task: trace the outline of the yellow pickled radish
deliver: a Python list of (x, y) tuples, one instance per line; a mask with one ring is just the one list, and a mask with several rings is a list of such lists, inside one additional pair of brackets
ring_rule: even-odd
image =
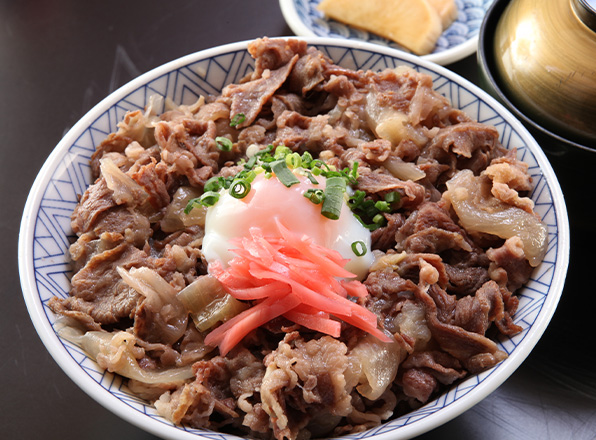
[(318, 9), (331, 18), (349, 25), (366, 30), (396, 42), (418, 55), (429, 54), (433, 49), (442, 31), (441, 19), (437, 11), (425, 0), (324, 0), (319, 4)]
[(426, 0), (437, 12), (441, 20), (443, 30), (449, 27), (453, 22), (457, 18), (458, 12), (457, 6), (454, 0)]

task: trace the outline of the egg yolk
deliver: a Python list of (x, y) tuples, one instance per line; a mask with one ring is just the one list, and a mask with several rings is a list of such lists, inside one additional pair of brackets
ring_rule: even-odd
[[(354, 216), (344, 201), (339, 219), (335, 220), (328, 219), (321, 214), (321, 206), (313, 203), (303, 195), (310, 188), (325, 189), (325, 178), (317, 175), (318, 185), (314, 185), (305, 176), (297, 175), (301, 182), (288, 188), (275, 177), (266, 178), (263, 174), (258, 174), (251, 185), (251, 190), (247, 196), (241, 199), (233, 198), (226, 189), (222, 191), (218, 202), (207, 210), (205, 225), (205, 234), (202, 247), (204, 256), (208, 262), (218, 260), (226, 267), (229, 260), (234, 259), (233, 246), (229, 243), (232, 238), (250, 237), (249, 228), (257, 226), (267, 235), (279, 236), (276, 220), (293, 232), (307, 235), (317, 244), (338, 251), (344, 259), (350, 260), (344, 267), (362, 281), (375, 259), (370, 249), (371, 243), (370, 231), (363, 226)], [(359, 241), (365, 243), (366, 253), (357, 257), (352, 248), (352, 243)]]

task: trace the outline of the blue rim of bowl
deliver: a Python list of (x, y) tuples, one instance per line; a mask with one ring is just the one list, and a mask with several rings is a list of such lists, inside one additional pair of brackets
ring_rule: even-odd
[(488, 10), (481, 25), (479, 35), (477, 57), (482, 73), (490, 84), (488, 86), (496, 97), (499, 100), (504, 104), (511, 113), (538, 134), (554, 140), (563, 146), (576, 148), (590, 152), (596, 152), (596, 146), (592, 147), (564, 137), (549, 130), (532, 119), (522, 112), (509, 98), (503, 90), (500, 79), (492, 72), (496, 72), (496, 67), (493, 54), (493, 47), (495, 31), (500, 17), (511, 0), (495, 0)]
[[(365, 31), (361, 31), (339, 23), (331, 19), (327, 19), (315, 9), (320, 0), (279, 0), (280, 7), (287, 24), (296, 35), (306, 37), (320, 37), (344, 39), (347, 37), (330, 29), (337, 28), (344, 32), (349, 31), (349, 39), (373, 43), (388, 47), (408, 53), (410, 52), (393, 42)], [(478, 43), (478, 34), (484, 15), (494, 0), (483, 0), (481, 6), (471, 5), (463, 0), (455, 0), (458, 6), (459, 14), (464, 14), (471, 28), (465, 32), (466, 39), (462, 41), (463, 23), (459, 19), (443, 32), (440, 38), (440, 43), (445, 41), (448, 46), (429, 54), (420, 56), (422, 59), (442, 65), (451, 64), (471, 55), (476, 51)]]
[[(393, 49), (367, 43), (343, 41), (326, 38), (301, 38), (309, 43), (329, 51), (334, 49), (366, 51), (373, 55), (386, 56), (396, 62), (409, 64), (445, 79), (450, 87), (457, 87), (474, 96), (487, 106), (498, 111), (498, 116), (511, 127), (508, 137), (514, 132), (520, 136), (544, 178), (544, 184), (540, 191), (550, 191), (551, 201), (548, 208), (553, 216), (553, 257), (549, 288), (555, 286), (552, 292), (547, 288), (543, 300), (535, 309), (526, 312), (535, 315), (529, 327), (532, 331), (523, 333), (524, 348), (516, 350), (518, 342), (507, 360), (486, 372), (470, 377), (460, 384), (459, 395), (452, 389), (424, 407), (363, 433), (346, 436), (346, 438), (367, 438), (373, 436), (380, 440), (407, 438), (424, 433), (452, 419), (483, 399), (507, 379), (524, 360), (542, 335), (555, 310), (561, 294), (569, 259), (569, 227), (566, 209), (560, 187), (546, 157), (526, 129), (499, 103), (483, 91), (466, 80), (439, 66)], [(81, 374), (81, 367), (56, 333), (46, 306), (41, 300), (35, 275), (35, 257), (32, 251), (35, 238), (33, 232), (37, 226), (41, 202), (46, 195), (51, 178), (64, 163), (64, 155), (87, 129), (104, 114), (137, 91), (156, 79), (183, 68), (197, 61), (232, 52), (245, 52), (248, 40), (202, 51), (170, 62), (142, 75), (108, 96), (87, 113), (64, 137), (47, 159), (33, 185), (24, 210), (19, 236), (19, 269), (25, 301), (35, 328), (53, 358), (78, 386), (106, 408), (134, 425), (165, 438), (195, 438), (223, 439), (231, 436), (206, 430), (181, 429), (160, 418), (133, 407), (134, 398), (122, 399), (96, 385), (103, 385), (87, 371)], [(64, 264), (65, 255), (55, 256), (57, 264)], [(485, 381), (489, 376), (496, 376), (492, 383)], [(52, 257), (43, 263), (53, 265)], [(106, 375), (107, 380), (115, 380), (113, 375)], [(468, 399), (460, 400), (464, 395), (469, 395)], [(148, 418), (138, 417), (143, 412)], [(546, 313), (541, 311), (548, 304)], [(536, 286), (543, 282), (539, 279)]]

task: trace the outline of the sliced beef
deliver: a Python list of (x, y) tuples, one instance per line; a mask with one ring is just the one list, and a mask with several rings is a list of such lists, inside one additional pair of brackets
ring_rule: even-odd
[(296, 333), (290, 333), (264, 361), (267, 369), (261, 385), (261, 397), (264, 410), (269, 414), (274, 434), (277, 439), (296, 439), (299, 433), (308, 423), (313, 416), (324, 412), (336, 416), (347, 416), (352, 408), (349, 392), (346, 388), (344, 373), (348, 367), (347, 348), (342, 342), (328, 336), (306, 342)]
[(429, 372), (442, 384), (450, 384), (461, 378), (465, 377), (467, 373), (465, 371), (458, 360), (447, 353), (440, 351), (433, 350), (431, 351), (420, 351), (409, 356), (401, 365), (405, 370), (414, 368), (418, 369), (422, 369)]
[(116, 207), (100, 215), (93, 229), (94, 236), (100, 236), (104, 233), (112, 233), (121, 234), (126, 241), (138, 247), (142, 247), (152, 235), (153, 231), (151, 227), (149, 219), (144, 215), (136, 210), (124, 207)]
[(79, 203), (75, 208), (71, 218), (72, 231), (79, 235), (87, 232), (92, 231), (99, 216), (103, 213), (116, 206), (116, 204), (112, 197), (112, 192), (107, 186), (105, 179), (101, 178), (89, 187), (81, 199)]
[(84, 267), (74, 275), (71, 281), (71, 296), (53, 302), (53, 311), (67, 315), (71, 312), (78, 312), (88, 315), (96, 322), (102, 325), (114, 324), (124, 319), (131, 319), (134, 315), (140, 296), (135, 290), (130, 288), (120, 277), (116, 270), (118, 266), (128, 269), (134, 267), (149, 266), (150, 262), (146, 253), (125, 242), (113, 248), (92, 256)]
[[(424, 234), (427, 229), (441, 230), (447, 233), (454, 233), (453, 237), (465, 235), (465, 231), (455, 223), (443, 205), (439, 203), (429, 202), (420, 206), (418, 210), (412, 213), (408, 218), (400, 230), (397, 238), (401, 249), (408, 250), (408, 243), (413, 241), (412, 237), (420, 233)], [(471, 250), (472, 244), (469, 239), (465, 239), (456, 237), (457, 243), (450, 246), (444, 244), (440, 247), (447, 248), (458, 248), (467, 250)], [(428, 237), (431, 241), (426, 240), (429, 244), (418, 244), (421, 248), (415, 251), (427, 251), (432, 252), (437, 248), (437, 244), (432, 240), (432, 237)]]
[(397, 379), (403, 388), (403, 392), (408, 396), (416, 399), (423, 404), (428, 401), (434, 393), (440, 389), (439, 384), (449, 385), (457, 380), (465, 377), (467, 373), (458, 360), (452, 356), (445, 352), (433, 350), (434, 351), (422, 351), (411, 354), (400, 366), (402, 370), (401, 377)]
[(453, 176), (456, 170), (470, 169), (477, 175), (489, 165), (493, 159), (504, 155), (506, 151), (499, 142), (498, 138), (499, 134), (495, 128), (475, 122), (464, 122), (441, 128), (421, 153), (421, 158), (435, 160), (439, 163), (447, 166), (448, 168), (437, 181), (437, 184), (441, 184)]
[(391, 154), (392, 150), (392, 146), (390, 142), (384, 139), (375, 139), (375, 140), (363, 143), (359, 148), (363, 151), (366, 162), (378, 165), (382, 164)]
[(397, 267), (397, 271), (400, 276), (418, 283), (437, 284), (443, 289), (448, 283), (448, 275), (443, 261), (439, 255), (428, 253), (422, 253), (420, 254), (406, 254), (405, 258), (401, 261)]
[(402, 388), (405, 395), (414, 398), (420, 402), (427, 402), (434, 392), (438, 391), (438, 382), (434, 376), (429, 372), (421, 369), (411, 368), (403, 372), (400, 382)]
[(288, 40), (263, 38), (248, 44), (248, 51), (255, 60), (255, 69), (251, 77), (254, 80), (262, 77), (266, 71), (276, 70), (288, 64), (299, 55), (305, 55), (308, 48), (306, 42), (299, 40), (292, 39)]
[(232, 359), (216, 356), (211, 359), (196, 362), (193, 366), (195, 377), (194, 381), (185, 385), (174, 392), (162, 396), (156, 404), (159, 411), (167, 416), (176, 423), (183, 423), (193, 427), (214, 429), (232, 424), (240, 425), (243, 415), (246, 422), (257, 432), (268, 432), (269, 426), (259, 428), (258, 424), (264, 414), (259, 404), (252, 405), (248, 399), (257, 393), (265, 371), (262, 360), (257, 358), (247, 350), (243, 349), (236, 352)]
[(118, 124), (118, 131), (109, 135), (96, 149), (91, 158), (91, 166), (93, 178), (99, 177), (99, 161), (105, 154), (113, 152), (122, 154), (131, 143), (135, 142), (143, 148), (149, 148), (155, 144), (155, 140), (152, 126), (142, 111), (138, 110), (136, 111), (128, 112), (125, 116), (123, 121)]
[(292, 70), (289, 80), (289, 89), (299, 94), (305, 96), (325, 80), (324, 69), (329, 63), (328, 59), (320, 52), (311, 47), (308, 49), (306, 54), (298, 59), (295, 66)]
[(397, 331), (394, 320), (397, 314), (401, 311), (402, 303), (414, 297), (414, 292), (417, 288), (416, 284), (409, 280), (400, 276), (397, 272), (390, 268), (374, 271), (369, 274), (364, 283), (366, 285), (370, 295), (365, 302), (366, 307), (378, 315), (385, 328), (393, 333)]
[(215, 128), (214, 123), (192, 123), (192, 131), (187, 131), (188, 123), (168, 123), (163, 121), (156, 124), (155, 129), (155, 138), (161, 149), (161, 160), (168, 166), (167, 172), (177, 177), (185, 176), (191, 184), (201, 187), (218, 169), (218, 162), (219, 154), (215, 142)]
[(481, 266), (467, 266), (461, 267), (456, 265), (444, 264), (449, 280), (447, 291), (460, 297), (473, 294), (486, 282), (490, 279), (488, 269)]
[(159, 342), (149, 342), (142, 339), (137, 333), (136, 338), (136, 344), (144, 350), (145, 356), (137, 361), (142, 368), (157, 370), (164, 369), (171, 367), (182, 367), (191, 365), (198, 361), (207, 357), (213, 350), (211, 346), (206, 346), (203, 342), (204, 338), (194, 325), (189, 325), (178, 343), (173, 345)]
[(134, 172), (132, 176), (134, 180), (142, 186), (149, 196), (148, 201), (157, 212), (169, 204), (171, 199), (167, 186), (167, 166), (162, 163), (157, 164), (154, 158), (149, 164), (140, 166), (138, 170)]
[[(482, 334), (467, 330), (457, 324), (456, 313), (457, 301), (436, 285), (431, 285), (427, 292), (421, 289), (416, 291), (417, 297), (423, 303), (426, 310), (426, 318), (433, 337), (442, 349), (460, 361), (469, 372), (475, 373), (494, 365), (505, 358), (506, 354), (497, 348), (496, 343)], [(485, 312), (490, 313), (490, 309)]]
[(285, 111), (277, 118), (277, 131), (275, 144), (284, 145), (291, 149), (296, 150), (300, 148), (310, 151), (316, 154), (329, 147), (329, 139), (323, 134), (328, 121), (328, 117), (323, 115), (312, 117), (303, 116), (296, 112)]
[(268, 73), (263, 72), (263, 76), (257, 79), (238, 85), (234, 84), (226, 86), (222, 92), (223, 97), (228, 97), (232, 99), (231, 110), (232, 117), (239, 114), (244, 115), (244, 120), (237, 125), (237, 129), (246, 127), (254, 122), (264, 105), (282, 85), (288, 77), (294, 65), (299, 58), (296, 54), (290, 61), (277, 69), (268, 71)]
[(226, 383), (229, 379), (229, 373), (225, 367), (224, 361), (220, 358), (216, 358), (212, 361), (200, 361), (192, 366), (198, 379), (193, 382), (185, 384), (171, 393), (165, 393), (154, 403), (160, 413), (177, 424), (182, 424), (199, 428), (209, 428), (215, 430), (224, 425), (231, 419), (235, 419), (239, 417), (238, 413), (234, 411), (235, 401), (229, 393), (229, 387)]
[(393, 214), (384, 214), (384, 216), (387, 221), (386, 225), (373, 231), (371, 234), (371, 245), (372, 249), (379, 249), (381, 250), (393, 248), (396, 244), (396, 237), (399, 230), (403, 225), (405, 220), (403, 215), (399, 213), (395, 213)]
[(515, 291), (528, 281), (533, 270), (525, 256), (523, 248), (523, 244), (517, 236), (506, 240), (502, 247), (494, 249), (489, 249), (486, 254), (491, 262), (489, 270), (491, 278), (506, 286), (511, 292)]
[(474, 293), (483, 283), (489, 279), (488, 268), (490, 263), (486, 254), (451, 217), (441, 203), (428, 202), (424, 204), (408, 218), (396, 234), (397, 248), (412, 253), (430, 253), (440, 255), (444, 265), (449, 281), (446, 287), (450, 292), (461, 296)]
[(364, 172), (359, 175), (357, 189), (358, 189), (370, 194), (378, 194), (382, 196), (390, 192), (396, 191), (400, 193), (401, 199), (401, 203), (404, 209), (414, 210), (425, 201), (427, 196), (425, 188), (421, 185), (410, 180), (404, 181), (393, 176), (387, 172), (377, 171), (372, 172)]

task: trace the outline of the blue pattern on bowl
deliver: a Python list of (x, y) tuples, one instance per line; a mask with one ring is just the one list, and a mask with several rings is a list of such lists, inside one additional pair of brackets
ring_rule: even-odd
[[(66, 254), (74, 238), (70, 225), (70, 215), (91, 180), (89, 160), (97, 145), (111, 132), (115, 130), (127, 111), (143, 108), (151, 95), (157, 94), (170, 97), (178, 104), (192, 104), (200, 95), (219, 92), (225, 84), (237, 81), (253, 69), (253, 60), (244, 49), (236, 49), (201, 60), (201, 54), (188, 56), (165, 73), (151, 72), (138, 79), (138, 86), (125, 95), (117, 92), (107, 99), (110, 107), (106, 110), (91, 110), (88, 126), (76, 126), (65, 137), (44, 167), (34, 187), (43, 188), (41, 198), (29, 200), (22, 231), (35, 228), (31, 242), (21, 237), (20, 257), (32, 266), (31, 291), (24, 290), (30, 306), (39, 304), (45, 315), (45, 322), (35, 322), (38, 330), (48, 324), (54, 327), (55, 317), (46, 303), (52, 296), (67, 297), (72, 273)], [(346, 48), (339, 44), (320, 44), (318, 48), (344, 67), (379, 70), (406, 64), (433, 77), (435, 88), (459, 108), (478, 121), (496, 126), (500, 133), (500, 141), (508, 148), (517, 148), (519, 157), (529, 164), (535, 187), (531, 195), (538, 213), (548, 226), (549, 244), (547, 256), (521, 292), (519, 309), (514, 318), (524, 329), (520, 334), (499, 340), (500, 348), (511, 355), (508, 360), (485, 372), (468, 378), (422, 408), (370, 430), (348, 436), (357, 439), (388, 433), (393, 440), (408, 434), (425, 432), (421, 424), (429, 417), (441, 417), (441, 413), (470, 393), (477, 393), (476, 402), (486, 395), (480, 389), (490, 376), (503, 373), (505, 379), (528, 353), (516, 361), (516, 350), (536, 324), (541, 334), (553, 311), (542, 312), (546, 303), (550, 311), (558, 300), (566, 266), (565, 258), (561, 258), (567, 237), (560, 245), (558, 228), (566, 214), (561, 206), (553, 202), (553, 195), (561, 190), (551, 185), (542, 172), (547, 163), (535, 145), (528, 145), (528, 133), (511, 117), (505, 117), (493, 109), (494, 102), (480, 90), (460, 84), (428, 63), (420, 65), (414, 57), (403, 57), (398, 54), (389, 55), (365, 49)], [(186, 431), (211, 439), (229, 439), (233, 436), (206, 431), (173, 426), (157, 414), (154, 408), (128, 391), (120, 378), (103, 370), (78, 347), (51, 334), (42, 335), (47, 346), (57, 342), (57, 348), (50, 350), (56, 358), (56, 350), (66, 352), (72, 361), (61, 360), (61, 366), (73, 369), (78, 365), (98, 385), (128, 407), (151, 418), (145, 429), (157, 431), (153, 422), (167, 426), (169, 430)], [(555, 292), (550, 291), (554, 281)]]

